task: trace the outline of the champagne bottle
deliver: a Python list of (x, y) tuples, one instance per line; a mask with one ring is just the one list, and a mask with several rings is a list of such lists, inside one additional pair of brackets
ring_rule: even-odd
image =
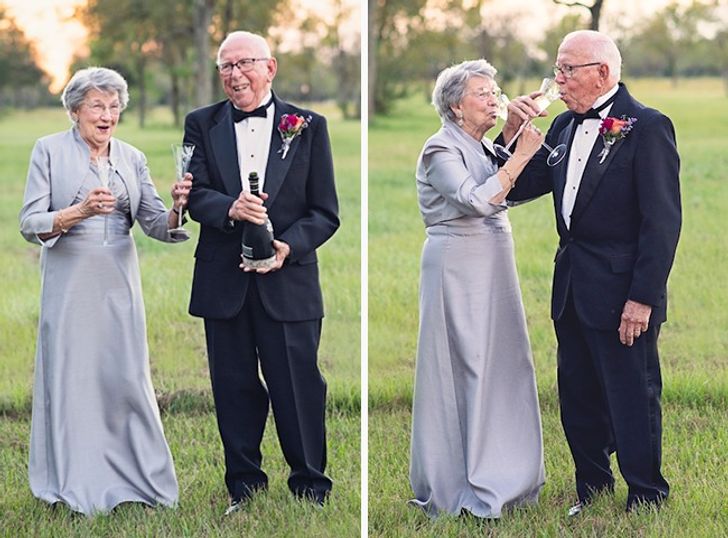
[[(254, 269), (270, 267), (275, 262), (275, 250), (273, 246), (273, 228), (270, 220), (266, 218), (265, 224), (257, 224), (247, 221), (244, 223), (242, 240), (242, 252), (243, 266)], [(260, 196), (259, 187), (259, 178), (257, 172), (253, 171), (249, 175), (250, 193), (256, 196)]]

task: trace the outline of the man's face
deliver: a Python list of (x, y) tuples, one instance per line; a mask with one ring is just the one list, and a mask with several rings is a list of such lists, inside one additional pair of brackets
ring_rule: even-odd
[[(584, 41), (579, 39), (571, 39), (560, 46), (557, 55), (556, 65), (562, 69), (555, 77), (562, 93), (561, 98), (569, 110), (579, 113), (584, 113), (591, 107), (604, 90), (603, 70), (607, 67), (597, 62), (588, 51), (590, 47), (586, 47)], [(584, 64), (593, 64), (580, 67)]]
[[(275, 58), (268, 58), (266, 52), (256, 40), (245, 37), (241, 37), (225, 43), (219, 53), (219, 75), (223, 85), (224, 92), (236, 107), (245, 111), (250, 111), (256, 108), (269, 90), (277, 70), (277, 64)], [(231, 65), (245, 59), (256, 59), (248, 66), (243, 68), (234, 65), (229, 73), (223, 73), (220, 66)]]

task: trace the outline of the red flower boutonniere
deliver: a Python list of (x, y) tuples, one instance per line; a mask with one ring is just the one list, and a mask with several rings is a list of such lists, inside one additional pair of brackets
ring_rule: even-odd
[(613, 117), (607, 117), (602, 120), (599, 131), (603, 138), (604, 143), (604, 147), (599, 156), (600, 157), (599, 164), (602, 164), (610, 152), (612, 147), (616, 142), (625, 138), (633, 128), (633, 124), (637, 121), (637, 118), (629, 117), (623, 115), (620, 119)]
[(294, 138), (299, 135), (309, 124), (312, 118), (310, 115), (305, 118), (296, 114), (282, 114), (278, 129), (282, 139), (282, 145), (278, 152), (278, 153), (282, 153), (282, 159), (285, 159), (287, 153)]

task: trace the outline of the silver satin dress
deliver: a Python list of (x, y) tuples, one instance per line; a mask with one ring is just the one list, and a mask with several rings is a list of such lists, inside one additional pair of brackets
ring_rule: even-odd
[(420, 292), (420, 317), (412, 424), (410, 482), (415, 495), (411, 503), (421, 507), (433, 518), (442, 513), (457, 514), (467, 511), (478, 517), (500, 518), (503, 509), (536, 502), (544, 480), (541, 424), (532, 358), (515, 263), (512, 236), (505, 205), (494, 205), (487, 201), (501, 190), (496, 166), (486, 155), (482, 146), (450, 121), (427, 142), (418, 162), (417, 184), (420, 209), (427, 229), (422, 253)]
[[(116, 180), (110, 185), (117, 198), (116, 212), (108, 216), (108, 244), (104, 245), (104, 216), (91, 217), (74, 226), (51, 248), (42, 248), (41, 265), (42, 277), (41, 308), (35, 367), (29, 469), (30, 487), (35, 496), (50, 503), (63, 502), (75, 511), (90, 515), (111, 510), (120, 503), (131, 501), (172, 506), (178, 501), (178, 487), (170, 451), (165, 439), (150, 375), (144, 308), (136, 247), (130, 232), (129, 197), (123, 182)], [(92, 164), (73, 203), (83, 200), (89, 190), (101, 184)]]

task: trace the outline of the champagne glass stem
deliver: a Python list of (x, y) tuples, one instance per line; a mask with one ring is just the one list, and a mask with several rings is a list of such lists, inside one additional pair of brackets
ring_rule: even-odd
[(528, 121), (524, 121), (521, 125), (518, 130), (505, 147), (505, 150), (510, 153), (510, 149), (517, 139), (522, 133), (528, 123), (531, 123)]

